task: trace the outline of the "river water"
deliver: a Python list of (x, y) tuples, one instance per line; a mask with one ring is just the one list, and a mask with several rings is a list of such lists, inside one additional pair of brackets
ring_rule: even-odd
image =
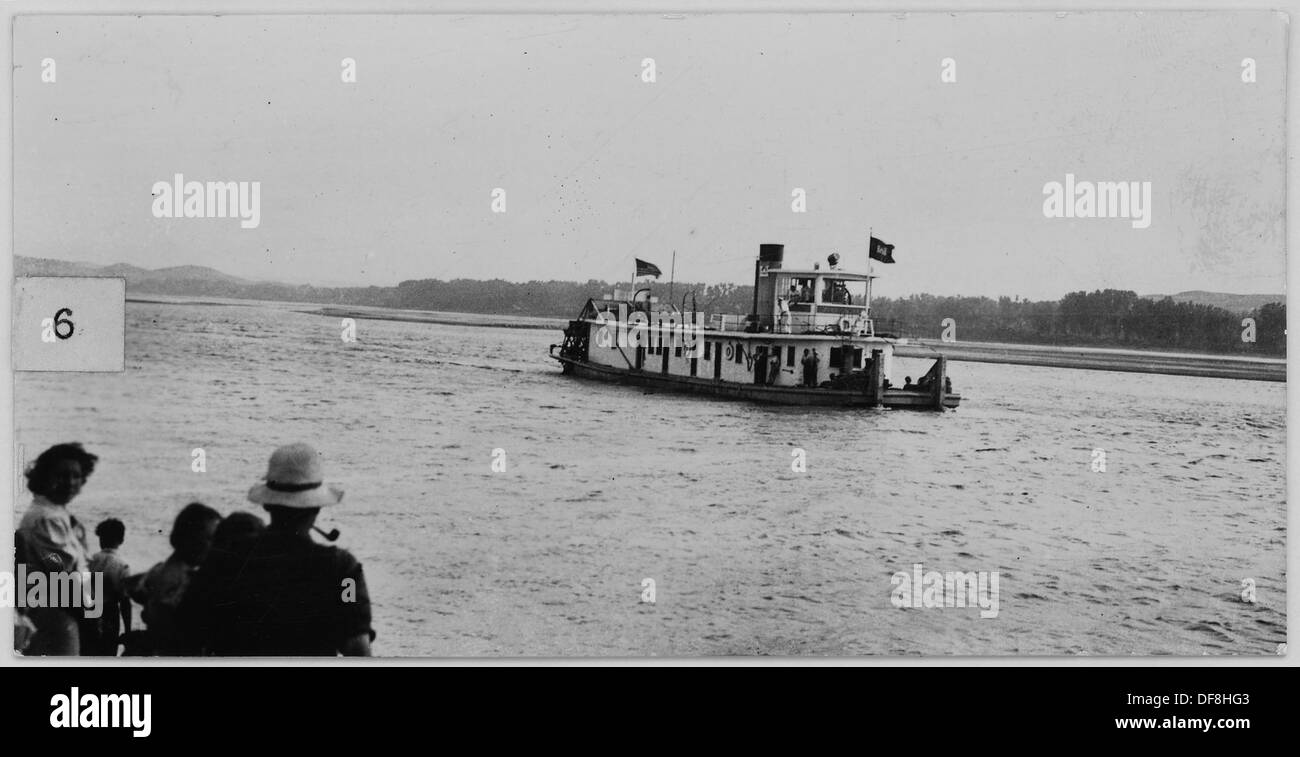
[[(374, 604), (377, 654), (396, 656), (1005, 655), (1272, 654), (1285, 639), (1285, 384), (967, 363), (948, 365), (963, 406), (948, 413), (764, 407), (587, 382), (563, 376), (545, 352), (561, 335), (553, 331), (358, 320), (356, 343), (340, 340), (340, 321), (272, 303), (214, 305), (129, 303), (126, 372), (121, 374), (15, 374), (15, 431), (27, 460), (56, 441), (81, 441), (102, 460), (71, 510), (89, 523), (114, 515), (128, 524), (123, 554), (137, 572), (167, 556), (170, 521), (185, 503), (198, 499), (224, 512), (255, 508), (243, 498), (277, 445), (304, 439), (323, 451), (328, 475), (348, 492), (345, 501), (320, 519), (364, 565)], [(895, 607), (894, 575), (923, 570), (997, 573), (997, 615), (983, 618), (980, 607)], [(897, 360), (895, 380), (925, 372), (922, 361)], [(207, 472), (192, 471), (192, 451), (203, 449)], [(1247, 578), (1257, 601), (1241, 600)]]

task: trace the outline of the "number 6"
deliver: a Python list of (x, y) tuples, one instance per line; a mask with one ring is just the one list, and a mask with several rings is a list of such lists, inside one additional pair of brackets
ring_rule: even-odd
[[(55, 336), (62, 340), (69, 339), (75, 331), (75, 327), (72, 321), (63, 318), (64, 315), (70, 316), (74, 313), (68, 308), (62, 308), (56, 312), (54, 323)], [(59, 328), (64, 325), (68, 328), (64, 334)]]

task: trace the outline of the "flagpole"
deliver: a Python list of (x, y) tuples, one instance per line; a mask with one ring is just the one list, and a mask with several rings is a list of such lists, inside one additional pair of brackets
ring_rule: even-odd
[[(868, 267), (867, 271), (869, 278), (872, 274), (872, 258), (871, 254), (872, 250), (873, 228), (869, 226), (868, 257)], [(868, 283), (868, 289), (870, 289), (870, 280)], [(869, 295), (868, 297), (868, 305), (869, 303)]]
[[(871, 321), (871, 313), (870, 306), (872, 290), (872, 281), (871, 277), (873, 269), (871, 251), (872, 253), (873, 227), (869, 226), (868, 255), (868, 261), (867, 271), (868, 277), (866, 299), (865, 303), (866, 307), (865, 313), (869, 321)], [(872, 321), (872, 333), (874, 337), (874, 324)]]
[(674, 302), (673, 296), (674, 294), (675, 272), (675, 259), (676, 253), (674, 249), (672, 256), (672, 261), (670, 271), (670, 282), (669, 303), (670, 307)]

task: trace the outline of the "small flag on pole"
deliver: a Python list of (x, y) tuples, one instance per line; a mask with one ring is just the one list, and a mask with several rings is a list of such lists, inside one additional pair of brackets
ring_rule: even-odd
[(869, 257), (887, 264), (891, 264), (895, 263), (892, 253), (894, 249), (894, 245), (888, 244), (872, 236), (870, 239), (870, 246)]
[(636, 266), (636, 276), (645, 276), (649, 275), (658, 278), (661, 276), (661, 271), (655, 264), (638, 259), (635, 260)]

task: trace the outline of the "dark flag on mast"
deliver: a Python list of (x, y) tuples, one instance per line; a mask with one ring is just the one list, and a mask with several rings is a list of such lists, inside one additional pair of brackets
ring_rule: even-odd
[(869, 258), (888, 264), (893, 264), (895, 261), (892, 255), (894, 249), (894, 245), (888, 244), (872, 236), (870, 239), (870, 245)]
[(661, 276), (661, 271), (655, 264), (638, 259), (635, 260), (636, 266), (636, 277), (649, 275), (658, 278)]

